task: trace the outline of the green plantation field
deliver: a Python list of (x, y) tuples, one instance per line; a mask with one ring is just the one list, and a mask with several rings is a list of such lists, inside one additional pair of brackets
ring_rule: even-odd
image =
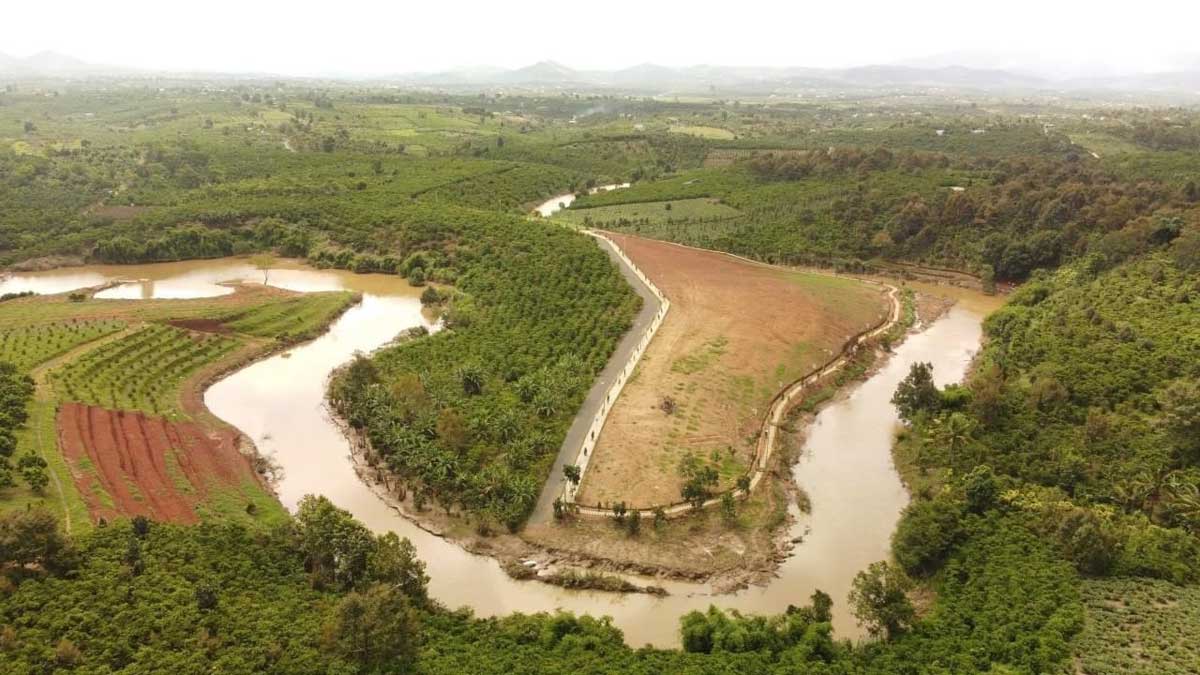
[(1200, 664), (1200, 633), (1196, 629), (1200, 624), (1200, 588), (1176, 586), (1167, 582), (1150, 580), (1108, 579), (1084, 581), (1082, 586), (1087, 615), (1084, 629), (1075, 643), (1077, 667), (1089, 675), (1182, 675), (1195, 672)]
[[(787, 598), (790, 610), (768, 617), (713, 610), (652, 618), (679, 627), (681, 649), (631, 649), (609, 621), (560, 613), (477, 618), (430, 602), (417, 552), (397, 537), (375, 535), (327, 502), (306, 499), (293, 519), (261, 487), (231, 482), (194, 504), (205, 482), (190, 483), (172, 447), (161, 486), (182, 498), (168, 525), (117, 518), (122, 473), (97, 495), (100, 456), (59, 452), (57, 420), (70, 401), (165, 416), (211, 440), (221, 434), (191, 394), (213, 373), (316, 335), (357, 299), (350, 292), (305, 295), (245, 284), (226, 296), (189, 300), (107, 300), (58, 294), (0, 301), (0, 388), (0, 662), (14, 672), (105, 672), (730, 673), (1187, 673), (1199, 671), (1200, 491), (1200, 112), (1127, 99), (935, 92), (810, 95), (713, 91), (663, 93), (516, 86), (469, 92), (302, 79), (210, 81), (157, 79), (0, 82), (0, 266), (35, 269), (78, 263), (126, 264), (272, 254), (327, 268), (404, 276), (441, 317), (440, 330), (399, 340), (351, 362), (328, 382), (331, 407), (373, 447), (376, 470), (421, 518), (480, 551), (526, 555), (535, 527), (574, 532), (570, 509), (530, 522), (540, 493), (586, 394), (639, 313), (640, 299), (581, 227), (595, 227), (725, 251), (768, 262), (864, 272), (939, 267), (958, 280), (1012, 293), (988, 320), (975, 365), (962, 385), (939, 388), (918, 364), (895, 392), (903, 423), (893, 452), (913, 495), (891, 541), (891, 562), (862, 570), (848, 595)], [(745, 539), (743, 506), (731, 500), (706, 517), (597, 520), (585, 553), (621, 569), (642, 569), (628, 552), (678, 540), (699, 552)], [(549, 220), (528, 217), (530, 206), (557, 195), (628, 181), (630, 188), (585, 195)], [(873, 637), (853, 644), (831, 626), (830, 606), (860, 618)], [(657, 392), (639, 409), (692, 421), (673, 398)], [(688, 373), (717, 358), (714, 342), (674, 366)], [(840, 378), (800, 405), (808, 413), (833, 394)], [(232, 441), (222, 467), (246, 460)], [(718, 482), (739, 470), (729, 462), (714, 468)], [(696, 471), (690, 487), (703, 493), (708, 478)]]
[(57, 323), (39, 324), (7, 328), (0, 332), (0, 360), (14, 364), (19, 370), (27, 370), (75, 347), (98, 339), (123, 329), (126, 325), (123, 321), (112, 319), (82, 320), (70, 319)]
[(537, 164), (512, 164), (505, 162), (495, 171), (466, 178), (436, 187), (420, 195), (423, 200), (439, 202), (456, 203), (482, 208), (494, 208), (512, 211), (525, 211), (528, 205), (544, 195), (562, 191), (565, 186), (583, 185), (583, 174), (567, 169)]
[[(352, 293), (336, 292), (296, 295), (267, 292), (262, 302), (216, 302), (211, 300), (155, 302), (148, 308), (138, 301), (91, 301), (73, 304), (87, 310), (87, 304), (112, 305), (129, 312), (129, 319), (139, 317), (177, 322), (181, 327), (155, 323), (144, 324), (130, 334), (85, 352), (51, 373), (51, 381), (61, 399), (176, 418), (183, 416), (179, 401), (181, 387), (197, 370), (227, 358), (243, 347), (265, 340), (288, 344), (315, 337), (356, 299)], [(12, 331), (12, 335), (57, 335), (78, 336), (72, 346), (94, 341), (124, 327), (126, 323), (113, 319), (77, 323), (91, 329), (87, 334), (73, 332), (74, 321), (34, 325)]]
[(314, 293), (257, 306), (246, 312), (218, 318), (222, 326), (238, 333), (266, 338), (273, 338), (285, 343), (303, 341), (317, 336), (340, 314), (358, 299), (353, 295), (348, 293)]
[(700, 138), (716, 140), (733, 140), (736, 136), (733, 132), (723, 128), (707, 126), (676, 125), (669, 128), (669, 132), (695, 136)]
[[(96, 469), (86, 462), (69, 467), (58, 445), (57, 413), (62, 403), (77, 402), (114, 410), (138, 411), (172, 420), (190, 420), (195, 410), (185, 411), (184, 393), (194, 387), (196, 377), (268, 350), (314, 337), (358, 298), (350, 292), (300, 294), (249, 285), (230, 295), (189, 300), (72, 300), (66, 295), (25, 297), (0, 303), (0, 363), (13, 363), (19, 372), (32, 374), (36, 387), (25, 408), (26, 420), (12, 429), (15, 442), (10, 463), (29, 453), (44, 459), (48, 485), (37, 491), (17, 478), (7, 485), (0, 465), (0, 513), (44, 505), (60, 516), (74, 533), (87, 532), (94, 521), (76, 486), (77, 478), (91, 476)], [(238, 490), (213, 488), (196, 510), (204, 517), (223, 519), (242, 512), (248, 494), (264, 518), (281, 515), (269, 494), (249, 484)], [(0, 413), (0, 430), (9, 425)]]
[(136, 410), (173, 419), (180, 419), (184, 415), (179, 406), (179, 390), (184, 381), (201, 367), (225, 357), (241, 346), (243, 342), (235, 338), (159, 325), (149, 325), (117, 341), (110, 342), (85, 353), (62, 368), (51, 373), (51, 382), (63, 399), (118, 410)]
[(605, 229), (630, 228), (640, 233), (639, 227), (664, 225), (682, 221), (696, 223), (729, 220), (739, 216), (740, 212), (713, 199), (697, 198), (693, 199), (637, 203), (576, 209), (565, 209), (555, 214), (553, 219), (579, 226)]
[(236, 287), (233, 294), (184, 300), (156, 300), (152, 301), (85, 298), (72, 300), (67, 294), (26, 297), (0, 304), (0, 342), (10, 333), (9, 343), (16, 349), (25, 343), (30, 354), (50, 348), (35, 346), (37, 335), (50, 335), (49, 344), (54, 345), (56, 340), (80, 344), (102, 336), (98, 331), (112, 332), (121, 328), (120, 324), (174, 321), (198, 321), (214, 323), (243, 322), (246, 328), (243, 332), (260, 337), (274, 338), (306, 333), (326, 323), (356, 301), (355, 294), (341, 291), (298, 294), (269, 287), (248, 285)]

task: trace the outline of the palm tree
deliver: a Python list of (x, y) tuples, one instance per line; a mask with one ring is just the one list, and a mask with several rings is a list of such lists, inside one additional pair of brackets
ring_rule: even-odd
[(1148, 489), (1140, 480), (1136, 478), (1119, 481), (1113, 484), (1113, 498), (1123, 508), (1128, 511), (1142, 510), (1149, 495)]
[(955, 412), (946, 417), (935, 418), (931, 433), (932, 441), (949, 449), (952, 458), (958, 455), (970, 443), (977, 424), (968, 416), (959, 412)]
[(1166, 510), (1186, 529), (1194, 534), (1200, 531), (1200, 487), (1196, 483), (1184, 480), (1176, 472), (1172, 472), (1174, 475), (1168, 484)]

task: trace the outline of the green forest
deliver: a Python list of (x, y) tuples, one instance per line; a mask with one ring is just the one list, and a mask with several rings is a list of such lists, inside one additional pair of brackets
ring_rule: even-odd
[[(1200, 665), (1200, 259), (1199, 119), (1194, 111), (1104, 106), (1102, 115), (1085, 101), (964, 105), (948, 101), (687, 101), (600, 94), (450, 95), (339, 85), (238, 81), (226, 87), (29, 83), (0, 90), (0, 265), (15, 271), (68, 264), (175, 261), (269, 252), (327, 268), (401, 275), (440, 317), (439, 331), (407, 337), (345, 366), (329, 384), (330, 402), (423, 504), (461, 513), (482, 531), (519, 531), (527, 520), (574, 414), (640, 308), (640, 299), (580, 227), (594, 226), (731, 252), (771, 263), (871, 272), (914, 263), (976, 276), (985, 290), (1013, 291), (985, 324), (985, 341), (965, 383), (939, 389), (919, 363), (897, 391), (896, 465), (914, 497), (891, 542), (893, 559), (860, 571), (850, 597), (796, 597), (783, 615), (752, 616), (716, 609), (661, 620), (678, 625), (679, 650), (631, 646), (609, 619), (560, 613), (483, 618), (439, 604), (425, 589), (438, 561), (420, 561), (408, 540), (373, 533), (322, 497), (308, 497), (286, 523), (207, 522), (193, 526), (121, 519), (74, 536), (38, 507), (0, 514), (0, 659), (4, 672), (549, 673), (1189, 673)], [(46, 483), (44, 459), (17, 451), (31, 408), (30, 364), (67, 347), (5, 330), (0, 371), (0, 488)], [(830, 606), (853, 611), (871, 636), (855, 644), (832, 632)], [(529, 215), (535, 204), (568, 191), (580, 197), (551, 219)], [(241, 333), (252, 334), (274, 316), (229, 317)], [(81, 330), (91, 339), (124, 328), (101, 317)], [(163, 408), (149, 393), (98, 393), (136, 397), (134, 408)], [(592, 187), (624, 182), (631, 187), (587, 194)], [(687, 128), (717, 128), (730, 134), (680, 133)]]

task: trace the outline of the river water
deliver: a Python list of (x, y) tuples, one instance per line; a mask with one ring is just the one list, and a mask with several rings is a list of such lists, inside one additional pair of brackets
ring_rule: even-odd
[[(536, 207), (533, 211), (544, 217), (549, 217), (558, 211), (571, 205), (575, 200), (577, 195), (574, 193), (567, 193), (550, 198)], [(605, 192), (629, 187), (631, 183), (622, 183), (599, 186), (589, 190), (589, 194), (595, 194), (601, 192)]]
[[(208, 389), (204, 401), (215, 414), (243, 431), (284, 469), (277, 491), (284, 505), (292, 509), (305, 493), (323, 494), (377, 532), (393, 531), (412, 540), (429, 569), (431, 595), (449, 607), (470, 606), (481, 616), (560, 609), (612, 617), (631, 645), (677, 646), (679, 615), (714, 604), (748, 613), (779, 613), (790, 604), (804, 604), (817, 587), (833, 596), (835, 629), (839, 638), (862, 635), (846, 608), (846, 595), (855, 573), (875, 561), (887, 558), (891, 533), (908, 498), (892, 465), (890, 449), (898, 418), (888, 399), (913, 362), (931, 361), (938, 384), (960, 381), (981, 338), (982, 310), (964, 301), (922, 332), (908, 338), (880, 371), (820, 412), (809, 429), (801, 458), (794, 469), (796, 480), (811, 498), (811, 514), (801, 514), (791, 534), (805, 537), (770, 584), (724, 595), (711, 595), (706, 586), (666, 583), (670, 597), (567, 590), (533, 581), (514, 581), (504, 573), (495, 560), (470, 553), (411, 524), (376, 496), (354, 473), (349, 447), (323, 406), (327, 375), (354, 355), (380, 347), (406, 328), (431, 324), (421, 311), (417, 290), (398, 277), (315, 270), (286, 260), (268, 274), (270, 284), (302, 291), (349, 289), (363, 293), (363, 302), (345, 313), (324, 336), (231, 374)], [(60, 292), (122, 279), (144, 280), (108, 289), (114, 297), (197, 297), (229, 292), (217, 282), (237, 279), (262, 281), (262, 273), (238, 259), (136, 266), (90, 267), (14, 276), (0, 284), (0, 292), (21, 291)]]

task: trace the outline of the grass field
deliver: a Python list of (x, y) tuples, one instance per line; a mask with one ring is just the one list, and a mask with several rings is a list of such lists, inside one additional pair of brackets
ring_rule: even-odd
[(669, 128), (672, 133), (678, 133), (685, 134), (711, 140), (731, 140), (737, 137), (731, 130), (718, 127), (691, 125), (676, 125)]
[(288, 343), (313, 337), (327, 326), (332, 319), (347, 308), (351, 299), (346, 293), (321, 293), (288, 299), (265, 305), (258, 306), (245, 313), (223, 319), (222, 324), (235, 332), (254, 336), (272, 338)]
[(1072, 142), (1084, 148), (1090, 152), (1094, 152), (1102, 158), (1116, 154), (1146, 154), (1145, 150), (1134, 143), (1102, 131), (1091, 130), (1070, 133), (1069, 137)]
[(554, 215), (553, 219), (583, 227), (608, 228), (618, 227), (635, 229), (643, 226), (654, 227), (681, 221), (685, 221), (693, 225), (702, 221), (720, 221), (735, 218), (741, 214), (738, 210), (712, 199), (704, 198), (656, 201), (577, 209), (564, 209)]
[(671, 300), (671, 311), (615, 405), (601, 434), (577, 498), (584, 505), (622, 501), (639, 508), (681, 501), (680, 462), (690, 453), (717, 470), (722, 488), (729, 487), (747, 470), (768, 403), (785, 386), (831, 358), (850, 336), (878, 323), (886, 314), (886, 301), (877, 289), (851, 279), (787, 271), (740, 261), (725, 255), (624, 235), (612, 237)]

